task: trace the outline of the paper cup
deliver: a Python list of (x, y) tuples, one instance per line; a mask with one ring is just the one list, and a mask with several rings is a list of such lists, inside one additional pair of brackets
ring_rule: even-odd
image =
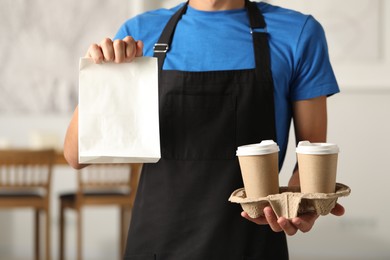
[(336, 185), (337, 165), (339, 149), (336, 144), (326, 143), (311, 143), (308, 141), (303, 141), (298, 144), (296, 149), (299, 171), (301, 191), (303, 193), (334, 193)]
[(267, 140), (260, 143), (247, 145), (238, 147), (236, 155), (238, 156), (240, 166), (246, 195), (247, 198), (256, 198), (265, 197), (271, 194), (275, 194), (279, 193), (278, 166), (278, 157), (279, 147), (273, 140)]

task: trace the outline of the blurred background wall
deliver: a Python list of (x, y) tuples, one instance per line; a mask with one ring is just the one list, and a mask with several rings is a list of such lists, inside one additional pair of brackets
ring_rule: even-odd
[[(390, 136), (390, 2), (383, 0), (319, 0), (315, 1), (303, 0), (271, 0), (267, 2), (312, 14), (322, 24), (326, 31), (332, 63), (342, 91), (328, 100), (329, 123), (328, 140), (338, 144), (341, 150), (338, 171), (338, 181), (351, 186), (352, 194), (338, 201), (346, 207), (345, 217), (328, 216), (320, 218), (311, 232), (290, 237), (289, 244), (292, 260), (303, 260), (390, 259), (390, 229), (387, 187), (390, 182)], [(49, 144), (61, 149), (64, 135), (78, 96), (78, 59), (85, 54), (89, 45), (106, 37), (113, 37), (121, 24), (127, 19), (145, 10), (176, 5), (181, 0), (118, 0), (110, 1), (98, 0), (68, 1), (50, 0), (0, 0), (0, 7), (0, 124), (0, 146), (33, 147)], [(103, 209), (91, 208), (85, 210), (84, 252), (87, 259), (112, 259), (117, 253), (118, 213), (115, 209)], [(0, 211), (0, 259), (30, 259), (32, 254), (32, 211)], [(57, 166), (54, 173), (52, 206), (53, 240), (52, 256), (57, 257), (58, 193), (76, 188), (75, 172), (66, 166)], [(295, 161), (293, 130), (291, 135), (287, 158), (281, 173), (281, 184), (286, 185)], [(71, 260), (75, 253), (75, 223), (73, 214), (68, 212), (67, 241), (68, 255)]]

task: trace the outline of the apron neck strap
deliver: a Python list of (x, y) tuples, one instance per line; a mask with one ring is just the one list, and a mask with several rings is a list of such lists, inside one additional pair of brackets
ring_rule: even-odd
[[(257, 77), (260, 82), (268, 81), (272, 81), (270, 66), (268, 39), (268, 35), (266, 31), (266, 24), (263, 16), (257, 6), (257, 3), (245, 0), (245, 6), (248, 13), (250, 25), (250, 32), (253, 38), (255, 54), (256, 70)], [(177, 24), (187, 9), (189, 1), (187, 1), (170, 19), (164, 29), (158, 41), (154, 46), (154, 57), (158, 57), (158, 64), (159, 70), (161, 72), (166, 55), (169, 50), (173, 37), (174, 32)]]
[(266, 91), (273, 92), (273, 88), (274, 89), (272, 76), (270, 56), (270, 50), (268, 40), (268, 34), (264, 17), (257, 6), (257, 3), (246, 0), (246, 5), (248, 12), (250, 24), (251, 28), (250, 31), (252, 35), (254, 46), (254, 50), (256, 69), (256, 77), (258, 81), (263, 87)]
[(176, 26), (178, 22), (181, 18), (184, 13), (185, 15), (188, 5), (189, 1), (187, 1), (170, 19), (164, 29), (158, 41), (154, 46), (154, 57), (158, 57), (158, 65), (159, 71), (161, 71), (166, 55), (166, 54), (169, 50), (170, 45), (172, 41), (173, 36)]

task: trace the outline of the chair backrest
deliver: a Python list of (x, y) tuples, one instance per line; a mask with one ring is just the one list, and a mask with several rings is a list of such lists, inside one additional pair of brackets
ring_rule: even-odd
[(3, 192), (11, 191), (9, 192), (21, 192), (25, 190), (39, 189), (47, 195), (50, 191), (50, 185), (55, 152), (53, 149), (37, 150), (11, 149), (0, 149), (0, 190)]
[(81, 196), (85, 193), (92, 192), (100, 192), (102, 193), (116, 191), (121, 191), (128, 194), (132, 199), (134, 199), (137, 188), (141, 166), (140, 164), (95, 164), (84, 168), (78, 171), (78, 195)]

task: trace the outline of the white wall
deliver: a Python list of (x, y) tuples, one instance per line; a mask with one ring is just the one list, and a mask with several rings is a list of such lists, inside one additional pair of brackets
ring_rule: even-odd
[[(346, 215), (340, 218), (332, 216), (321, 217), (311, 232), (290, 237), (289, 241), (292, 260), (390, 259), (389, 224), (387, 218), (390, 214), (385, 192), (390, 180), (390, 153), (387, 148), (390, 144), (390, 55), (390, 2), (383, 0), (319, 0), (314, 2), (307, 0), (271, 1), (312, 14), (322, 23), (327, 33), (332, 62), (341, 88), (341, 93), (329, 98), (329, 141), (337, 143), (341, 150), (338, 171), (338, 181), (351, 186), (352, 194), (338, 201), (346, 207)], [(58, 1), (36, 0), (33, 5), (27, 0), (1, 0), (0, 5), (0, 34), (7, 37), (0, 37), (0, 58), (6, 65), (0, 67), (0, 145), (6, 143), (17, 146), (31, 145), (30, 132), (56, 133), (61, 144), (74, 105), (77, 101), (77, 75), (78, 57), (83, 55), (90, 43), (97, 41), (107, 35), (111, 37), (125, 19), (146, 9), (156, 8), (160, 5), (169, 6), (176, 4), (179, 0), (163, 1), (159, 0), (81, 1)], [(118, 212), (114, 209), (88, 209), (84, 217), (86, 221), (84, 242), (86, 259), (111, 259), (117, 255)], [(32, 252), (32, 213), (27, 210), (20, 212), (0, 211), (0, 259), (29, 259)], [(53, 255), (57, 256), (58, 193), (75, 188), (75, 172), (62, 165), (55, 170), (53, 197)], [(281, 184), (286, 184), (295, 160), (293, 132), (291, 132), (290, 144), (285, 164), (281, 174)], [(68, 236), (69, 256), (75, 254), (74, 214), (69, 214)]]

